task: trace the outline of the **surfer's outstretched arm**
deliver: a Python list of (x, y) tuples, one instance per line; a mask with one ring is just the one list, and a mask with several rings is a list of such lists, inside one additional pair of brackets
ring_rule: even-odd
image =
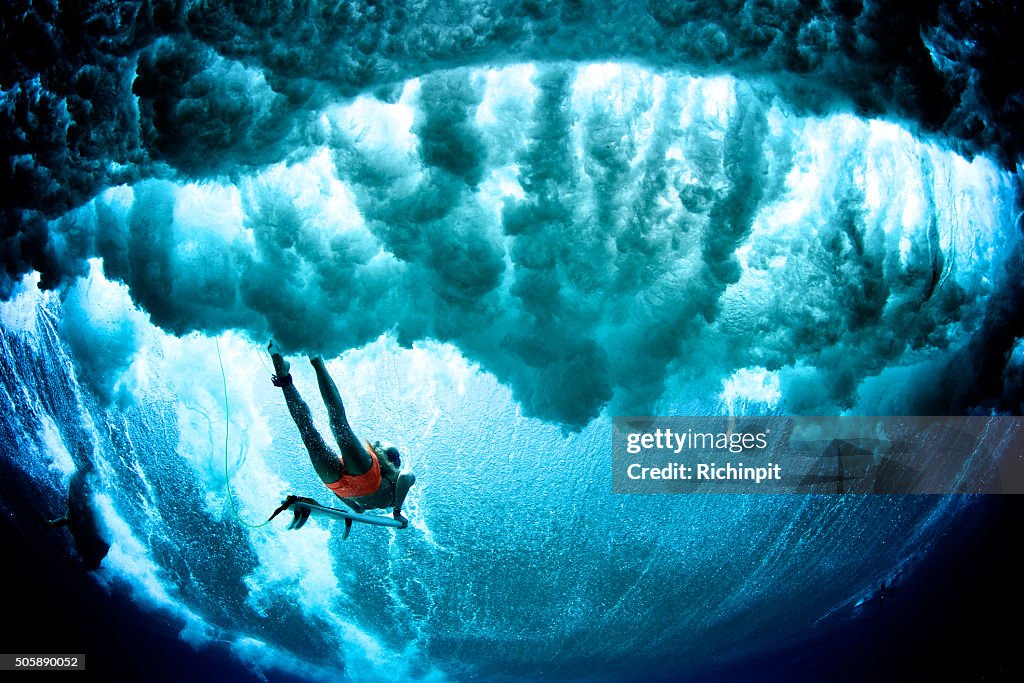
[(398, 477), (396, 482), (395, 491), (394, 517), (408, 524), (407, 520), (402, 516), (401, 512), (404, 501), (410, 489), (415, 482), (415, 475), (409, 471), (402, 471)]

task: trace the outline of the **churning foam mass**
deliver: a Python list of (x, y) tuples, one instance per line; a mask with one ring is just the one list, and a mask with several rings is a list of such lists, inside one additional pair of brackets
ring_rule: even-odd
[[(1020, 19), (1020, 4), (940, 2), (913, 12), (897, 2), (311, 2), (132, 1), (95, 3), (17, 0), (0, 7), (5, 47), (0, 66), (2, 316), (6, 391), (5, 454), (56, 497), (76, 466), (96, 466), (107, 487), (97, 503), (117, 540), (102, 570), (140, 602), (176, 612), (188, 642), (228, 641), (240, 659), (261, 670), (278, 667), (320, 679), (581, 677), (597, 656), (612, 677), (628, 674), (627, 654), (661, 672), (687, 653), (693, 669), (801, 632), (922, 552), (962, 506), (945, 501), (878, 500), (839, 505), (828, 499), (638, 500), (609, 494), (607, 417), (613, 414), (693, 413), (898, 414), (1020, 413), (1024, 356), (1021, 351), (1020, 120), (1024, 120), (1015, 38), (1000, 31)], [(358, 432), (396, 441), (417, 471), (410, 532), (370, 534), (345, 546), (323, 525), (292, 533), (244, 529), (231, 514), (224, 481), (225, 457), (243, 516), (259, 516), (286, 491), (322, 497), (260, 351), (272, 338), (290, 355), (328, 356)], [(296, 357), (296, 384), (316, 404), (314, 377)], [(229, 566), (209, 567), (210, 554), (233, 558)], [(816, 579), (822, 563), (842, 568)]]
[(240, 331), (253, 340), (273, 338), (291, 350), (335, 356), (389, 334), (405, 345), (428, 339), (450, 343), (510, 387), (527, 414), (579, 428), (610, 405), (619, 414), (654, 412), (670, 377), (706, 389), (709, 380), (755, 367), (773, 375), (789, 411), (915, 411), (927, 407), (915, 396), (878, 394), (869, 382), (891, 367), (933, 366), (937, 356), (952, 358), (982, 326), (990, 296), (1007, 280), (1006, 258), (1016, 250), (1012, 179), (984, 157), (971, 161), (915, 138), (899, 125), (838, 114), (810, 118), (768, 102), (733, 77), (661, 76), (638, 66), (602, 63), (585, 65), (530, 65), (444, 71), (405, 82), (393, 103), (367, 95), (327, 106), (309, 117), (311, 142), (300, 155), (226, 180), (151, 179), (110, 189), (53, 223), (50, 232), (59, 261), (98, 257), (105, 278), (122, 281), (153, 323), (172, 333)]

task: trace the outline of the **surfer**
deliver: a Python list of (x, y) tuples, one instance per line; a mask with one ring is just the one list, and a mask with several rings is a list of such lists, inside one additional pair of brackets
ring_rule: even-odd
[(288, 361), (271, 344), (269, 348), (276, 373), (272, 379), (273, 384), (283, 390), (289, 411), (298, 428), (315, 470), (323, 482), (343, 503), (359, 514), (368, 509), (393, 509), (393, 517), (406, 527), (409, 521), (402, 515), (402, 506), (415, 478), (412, 472), (401, 469), (401, 457), (397, 448), (358, 439), (349, 425), (341, 397), (321, 358), (311, 356), (310, 361), (316, 374), (321, 395), (327, 407), (330, 427), (340, 448), (340, 456), (329, 447), (315, 427), (310, 410), (293, 383)]
[(105, 538), (93, 502), (92, 468), (83, 466), (75, 471), (70, 480), (68, 495), (68, 513), (63, 517), (44, 521), (49, 528), (66, 528), (70, 531), (78, 554), (86, 568), (91, 571), (97, 570), (110, 549), (110, 545)]

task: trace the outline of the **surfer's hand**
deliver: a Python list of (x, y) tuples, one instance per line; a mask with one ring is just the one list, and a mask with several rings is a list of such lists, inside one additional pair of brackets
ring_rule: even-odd
[(408, 520), (402, 515), (400, 511), (393, 511), (393, 518), (401, 522), (401, 529), (407, 528), (408, 524)]

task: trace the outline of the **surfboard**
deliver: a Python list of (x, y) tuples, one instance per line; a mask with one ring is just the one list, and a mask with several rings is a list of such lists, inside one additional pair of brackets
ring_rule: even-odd
[(374, 525), (397, 528), (401, 528), (401, 522), (393, 518), (356, 512), (348, 509), (333, 508), (306, 502), (296, 502), (291, 504), (291, 508), (297, 515), (302, 510), (308, 510), (311, 515), (333, 519), (353, 521)]
[(322, 506), (313, 499), (289, 495), (271, 515), (268, 522), (285, 510), (291, 510), (294, 516), (286, 529), (301, 529), (311, 516), (315, 516), (344, 521), (345, 528), (343, 539), (347, 540), (354, 522), (358, 522), (371, 525), (398, 528), (403, 528), (403, 523), (393, 518), (356, 512), (346, 509)]

